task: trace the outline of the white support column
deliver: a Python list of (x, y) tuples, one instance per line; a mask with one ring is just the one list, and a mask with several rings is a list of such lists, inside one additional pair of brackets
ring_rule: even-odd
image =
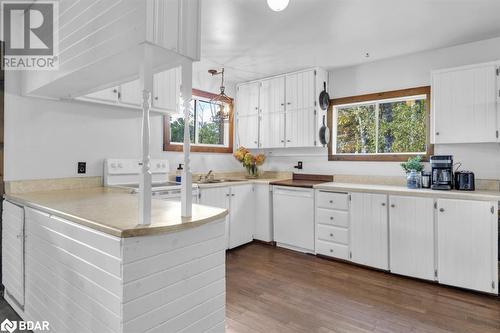
[(151, 101), (153, 86), (152, 53), (150, 46), (146, 44), (144, 47), (144, 57), (139, 69), (142, 94), (142, 145), (141, 168), (141, 172), (139, 188), (139, 224), (143, 225), (147, 225), (151, 224), (152, 181), (152, 178), (150, 166), (150, 117)]
[(191, 109), (192, 91), (192, 62), (187, 61), (182, 64), (182, 72), (181, 107), (184, 113), (184, 141), (183, 145), (184, 159), (184, 167), (182, 175), (181, 190), (181, 215), (184, 217), (190, 217), (192, 214), (192, 176), (190, 168), (190, 136), (189, 125), (190, 121), (189, 117)]

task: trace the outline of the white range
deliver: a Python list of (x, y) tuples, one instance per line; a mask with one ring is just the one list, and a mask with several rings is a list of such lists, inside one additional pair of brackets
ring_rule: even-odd
[[(137, 194), (139, 190), (139, 179), (141, 171), (140, 163), (140, 159), (119, 159), (109, 158), (104, 161), (104, 186), (117, 187), (130, 189), (132, 194)], [(170, 170), (168, 160), (160, 159), (151, 159), (152, 186), (152, 198), (169, 201), (180, 201), (181, 197), (181, 184), (173, 181), (169, 181), (168, 174)], [(199, 198), (199, 191), (198, 186), (193, 184), (193, 203), (197, 203)]]

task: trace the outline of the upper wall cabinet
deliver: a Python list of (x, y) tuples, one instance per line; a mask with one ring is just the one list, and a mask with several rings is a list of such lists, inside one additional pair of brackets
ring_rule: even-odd
[(432, 106), (431, 115), (432, 123), (431, 142), (436, 144), (498, 142), (498, 134), (500, 118), (498, 114), (500, 97), (499, 70), (500, 63), (488, 63), (436, 71), (432, 73)]
[[(180, 97), (181, 73), (180, 66), (176, 68), (158, 73), (154, 75), (154, 82), (152, 98), (152, 111), (160, 112), (173, 113), (178, 112)], [(77, 100), (139, 109), (141, 107), (142, 97), (139, 79), (134, 81), (125, 83), (119, 86), (102, 90), (77, 98)]]
[(94, 91), (118, 85), (138, 77), (139, 69), (144, 60), (146, 49), (151, 51), (151, 61), (155, 72), (171, 69), (183, 63), (200, 60), (200, 0), (156, 0), (134, 1), (107, 0), (109, 1), (60, 1), (59, 16), (57, 20), (59, 24), (59, 55), (59, 69), (55, 71), (25, 71), (23, 83), (23, 94), (56, 98), (72, 98), (84, 95)]
[(323, 82), (327, 82), (327, 72), (319, 69), (312, 69), (273, 77), (239, 85), (236, 101), (237, 139), (238, 145), (251, 148), (313, 147), (318, 145), (317, 135), (320, 125), (320, 121), (323, 111), (319, 109), (317, 100), (323, 87)]

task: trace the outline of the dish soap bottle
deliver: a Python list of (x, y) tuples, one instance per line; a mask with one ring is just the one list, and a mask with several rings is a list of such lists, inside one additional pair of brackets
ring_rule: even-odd
[(179, 164), (176, 172), (176, 177), (175, 179), (176, 183), (181, 183), (182, 177), (183, 164)]

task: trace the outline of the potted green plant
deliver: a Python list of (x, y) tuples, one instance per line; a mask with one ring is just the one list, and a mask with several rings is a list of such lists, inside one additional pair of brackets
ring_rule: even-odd
[(400, 163), (402, 167), (406, 174), (407, 180), (407, 187), (412, 189), (421, 188), (421, 173), (425, 167), (422, 163), (422, 156), (416, 156), (414, 157), (410, 157), (407, 162)]

